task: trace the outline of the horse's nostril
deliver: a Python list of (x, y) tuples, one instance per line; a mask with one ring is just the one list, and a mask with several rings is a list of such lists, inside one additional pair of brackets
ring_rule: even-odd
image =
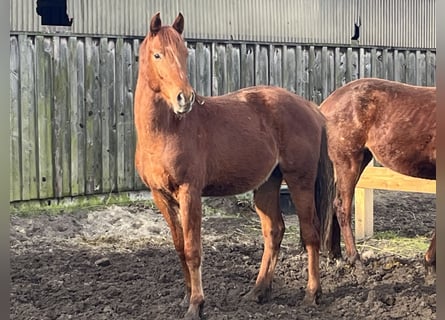
[(185, 102), (185, 97), (183, 93), (181, 92), (180, 92), (177, 97), (177, 100), (179, 104), (184, 104)]

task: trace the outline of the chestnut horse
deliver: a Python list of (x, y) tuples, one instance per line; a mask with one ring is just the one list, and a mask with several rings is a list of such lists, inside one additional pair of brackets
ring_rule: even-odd
[(280, 188), (283, 178), (287, 184), (299, 218), (302, 237), (308, 256), (308, 278), (305, 302), (315, 305), (321, 291), (319, 271), (320, 227), (330, 208), (333, 216), (333, 169), (327, 153), (326, 136), (324, 119), (316, 105), (282, 88), (263, 86), (248, 88), (218, 97), (202, 97), (196, 95), (187, 78), (187, 50), (182, 35), (185, 21), (181, 13), (177, 16), (172, 26), (163, 26), (158, 12), (151, 19), (149, 32), (140, 46), (139, 69), (134, 108), (137, 142), (135, 159), (136, 167), (141, 178), (151, 191), (154, 201), (169, 225), (175, 247), (183, 269), (186, 293), (183, 303), (189, 305), (185, 318), (190, 319), (200, 319), (204, 297), (201, 276), (202, 248), (202, 217), (201, 196), (220, 196), (233, 195), (253, 190), (256, 210), (260, 218), (264, 242), (264, 251), (255, 286), (247, 296), (258, 302), (264, 301), (270, 296), (273, 276), (285, 227), (279, 205)]
[[(334, 205), (345, 243), (347, 257), (350, 263), (354, 263), (361, 258), (357, 252), (351, 227), (351, 208), (355, 187), (365, 167), (373, 157), (383, 166), (405, 175), (436, 180), (436, 87), (415, 86), (387, 80), (372, 78), (365, 78), (353, 81), (337, 89), (321, 103), (320, 109), (326, 118), (328, 137), (328, 145), (329, 155), (334, 165), (336, 185), (336, 195)], [(436, 237), (434, 233), (430, 246), (424, 257), (427, 272), (435, 271), (435, 245)]]

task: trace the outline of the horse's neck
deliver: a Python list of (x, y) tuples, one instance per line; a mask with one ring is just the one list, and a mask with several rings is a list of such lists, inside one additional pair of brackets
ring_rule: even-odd
[(172, 111), (165, 101), (159, 96), (161, 95), (155, 93), (150, 90), (144, 93), (144, 97), (143, 99), (145, 103), (138, 103), (137, 106), (139, 109), (135, 111), (137, 115), (137, 124), (138, 134), (143, 136), (147, 139), (156, 139), (160, 135), (177, 130), (178, 122), (181, 121)]

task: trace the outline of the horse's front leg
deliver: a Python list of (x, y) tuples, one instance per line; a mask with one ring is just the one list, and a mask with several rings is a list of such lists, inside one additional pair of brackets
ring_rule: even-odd
[(179, 186), (177, 198), (179, 203), (180, 213), (183, 228), (184, 250), (185, 262), (189, 272), (191, 288), (189, 307), (184, 319), (200, 319), (204, 302), (204, 297), (202, 285), (201, 270), (202, 246), (201, 233), (202, 215), (201, 190), (187, 184)]
[(163, 216), (170, 228), (174, 245), (180, 260), (184, 275), (185, 281), (185, 295), (181, 305), (187, 306), (189, 301), (191, 290), (191, 286), (190, 273), (186, 262), (184, 250), (184, 240), (183, 229), (181, 223), (179, 212), (179, 203), (174, 199), (172, 195), (169, 195), (154, 189), (152, 189), (152, 195), (155, 203), (158, 208), (161, 212)]
[(434, 231), (434, 233), (428, 249), (426, 253), (425, 254), (424, 260), (426, 271), (427, 276), (431, 276), (436, 273), (436, 231)]

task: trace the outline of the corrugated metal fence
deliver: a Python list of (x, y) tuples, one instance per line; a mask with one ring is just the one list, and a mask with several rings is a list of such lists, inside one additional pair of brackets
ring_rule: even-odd
[[(435, 0), (278, 0), (246, 0), (242, 1), (230, 0), (211, 1), (203, 0), (67, 0), (68, 15), (74, 18), (73, 25), (67, 30), (73, 34), (83, 34), (109, 36), (144, 36), (147, 31), (150, 17), (159, 10), (165, 22), (170, 24), (180, 10), (185, 15), (185, 37), (191, 39), (207, 39), (273, 42), (291, 42), (306, 44), (350, 45), (355, 23), (361, 20), (360, 35), (359, 41), (361, 46), (382, 46), (404, 48), (436, 48), (436, 29)], [(54, 29), (40, 25), (40, 18), (36, 13), (36, 0), (11, 0), (10, 19), (11, 32), (45, 32)]]
[[(142, 189), (143, 186), (134, 169), (134, 156), (133, 95), (137, 77), (139, 39), (96, 37), (77, 37), (17, 35), (10, 36), (10, 133), (10, 201), (51, 198)], [(208, 41), (189, 41), (189, 75), (192, 84), (202, 95), (217, 95), (251, 85), (266, 84), (281, 86), (319, 103), (334, 89), (353, 79), (372, 76), (427, 86), (435, 85), (435, 73), (436, 55), (434, 50), (408, 50), (298, 45), (294, 44), (259, 44), (240, 42)]]

